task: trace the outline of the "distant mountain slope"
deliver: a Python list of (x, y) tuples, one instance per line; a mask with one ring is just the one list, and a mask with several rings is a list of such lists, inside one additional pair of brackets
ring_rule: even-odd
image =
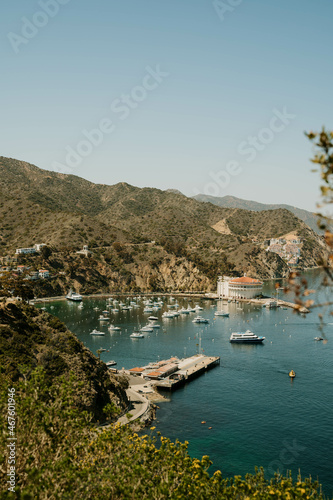
[(322, 234), (317, 224), (317, 216), (313, 213), (306, 210), (285, 204), (265, 204), (253, 201), (241, 199), (233, 196), (216, 197), (200, 194), (193, 197), (200, 202), (209, 202), (220, 207), (233, 208), (239, 208), (254, 211), (260, 211), (273, 210), (281, 208), (288, 210), (306, 223), (311, 229), (319, 234)]
[[(105, 291), (114, 287), (145, 290), (185, 289), (190, 290), (214, 289), (217, 275), (231, 273), (239, 274), (245, 272), (255, 277), (265, 278), (286, 276), (289, 268), (277, 254), (271, 254), (268, 259), (264, 244), (265, 239), (293, 232), (309, 240), (309, 251), (304, 251), (302, 265), (310, 266), (326, 255), (322, 239), (290, 211), (283, 209), (258, 212), (235, 208), (226, 208), (189, 198), (177, 192), (163, 191), (153, 188), (140, 188), (124, 183), (119, 183), (111, 186), (95, 184), (76, 176), (46, 171), (21, 161), (0, 157), (0, 257), (20, 248), (43, 242), (54, 247), (55, 253), (65, 249), (78, 250), (85, 243), (91, 247), (97, 260), (91, 267), (92, 279), (96, 279), (93, 271), (98, 268), (99, 275), (94, 282), (94, 290), (98, 290), (98, 283), (102, 283)], [(79, 288), (88, 291), (83, 265), (67, 258), (62, 267), (71, 269), (70, 274)], [(57, 255), (57, 267), (61, 268), (61, 259)]]

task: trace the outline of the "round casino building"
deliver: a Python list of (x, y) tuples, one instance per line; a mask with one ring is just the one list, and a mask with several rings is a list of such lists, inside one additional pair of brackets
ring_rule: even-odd
[(251, 299), (261, 294), (262, 290), (263, 282), (257, 279), (247, 277), (245, 274), (243, 277), (235, 278), (224, 276), (220, 276), (218, 280), (217, 289), (217, 293), (219, 298)]

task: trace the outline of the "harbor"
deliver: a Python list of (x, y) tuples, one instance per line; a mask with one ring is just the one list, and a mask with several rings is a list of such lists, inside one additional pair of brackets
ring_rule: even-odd
[[(160, 380), (130, 375), (130, 406), (123, 418), (124, 423), (137, 419), (149, 421), (149, 406), (158, 405), (153, 427), (172, 440), (190, 441), (189, 452), (193, 457), (208, 454), (217, 468), (222, 468), (226, 475), (232, 475), (236, 467), (244, 475), (260, 463), (267, 470), (275, 470), (283, 442), (292, 447), (294, 438), (303, 451), (297, 464), (279, 465), (281, 469), (289, 468), (297, 475), (299, 466), (303, 474), (313, 472), (313, 457), (320, 457), (322, 452), (330, 459), (322, 465), (319, 458), (314, 472), (329, 485), (331, 472), (326, 464), (332, 462), (332, 451), (327, 443), (332, 436), (328, 403), (331, 395), (332, 317), (327, 313), (324, 317), (324, 331), (318, 331), (319, 322), (317, 314), (293, 314), (291, 307), (263, 307), (261, 300), (239, 299), (235, 301), (180, 298), (159, 293), (164, 303), (160, 309), (145, 313), (144, 293), (134, 309), (123, 308), (117, 303), (118, 312), (110, 311), (110, 322), (122, 330), (108, 330), (108, 323), (99, 324), (98, 317), (106, 307), (106, 297), (83, 298), (83, 309), (78, 304), (63, 300), (44, 303), (46, 310), (59, 317), (94, 354), (99, 348), (107, 349), (100, 354), (101, 361), (115, 360), (118, 373), (127, 372), (134, 367), (142, 367), (176, 358), (185, 360), (201, 353), (208, 357), (220, 356), (220, 366), (200, 373), (188, 382), (176, 385), (176, 389), (154, 387)], [(244, 332), (248, 329), (266, 340), (261, 344), (253, 345), (229, 343), (232, 332)], [(195, 308), (196, 303), (203, 308), (198, 313), (209, 320), (209, 324), (196, 324), (192, 322), (196, 312), (163, 319), (162, 314), (167, 310)], [(145, 333), (142, 339), (130, 338), (131, 333), (141, 325), (145, 325), (152, 314), (159, 319), (160, 329)], [(309, 288), (318, 289), (323, 273), (319, 269), (308, 273)], [(264, 284), (262, 292), (268, 302), (270, 296), (277, 300), (275, 282)], [(95, 327), (106, 334), (100, 337), (89, 335)], [(117, 301), (130, 305), (132, 299), (126, 299), (125, 295)], [(214, 315), (219, 310), (229, 313), (228, 317)], [(297, 376), (292, 380), (288, 374), (292, 368)], [(318, 300), (325, 300), (325, 293), (319, 291)], [(314, 337), (319, 335), (325, 339), (321, 342), (315, 341)], [(244, 434), (244, 428), (257, 429)], [(325, 431), (328, 439), (321, 441)]]

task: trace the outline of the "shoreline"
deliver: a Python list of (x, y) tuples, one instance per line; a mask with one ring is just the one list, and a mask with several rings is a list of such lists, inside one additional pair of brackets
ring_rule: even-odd
[[(127, 293), (125, 292), (113, 292), (111, 293), (106, 293), (94, 294), (82, 295), (83, 300), (85, 299), (94, 298), (98, 299), (105, 298), (111, 298), (115, 296), (122, 297), (136, 297), (139, 295), (143, 297), (154, 296), (158, 297), (162, 296), (189, 297), (198, 298), (206, 300), (216, 300), (215, 294), (212, 293), (212, 296), (205, 295), (207, 292), (148, 292)], [(57, 301), (67, 300), (65, 295), (61, 296), (37, 298), (30, 301), (29, 300), (29, 304), (44, 302)]]
[[(211, 296), (195, 294), (178, 293), (164, 293), (166, 294), (158, 293), (153, 293), (151, 294), (146, 294), (143, 296), (164, 296), (187, 297), (198, 298), (198, 299), (214, 301), (216, 300), (229, 301), (231, 298), (233, 302), (251, 303), (257, 305), (261, 305), (265, 304), (268, 300), (273, 300), (277, 302), (278, 306), (282, 306), (291, 308), (295, 310), (300, 309), (299, 312), (304, 313), (308, 313), (311, 311), (303, 306), (301, 308), (295, 303), (286, 301), (282, 299), (277, 299), (273, 297), (269, 297), (248, 299), (225, 297), (218, 297), (217, 294), (211, 294)], [(67, 301), (66, 296), (58, 296), (56, 297), (39, 298), (32, 300), (34, 301), (29, 301), (29, 305), (33, 305), (46, 302), (63, 301)], [(104, 297), (107, 298), (113, 297), (114, 294), (94, 294), (82, 296), (83, 300), (93, 298), (100, 299)], [(138, 294), (124, 294), (119, 294), (119, 296), (129, 297), (133, 296), (134, 298)]]
[[(215, 292), (201, 292), (197, 291), (193, 292), (189, 291), (185, 292), (167, 292), (163, 291), (159, 292), (130, 292), (114, 291), (116, 292), (90, 294), (86, 295), (82, 295), (83, 299), (90, 298), (94, 298), (98, 299), (103, 298), (110, 298), (116, 296), (130, 297), (143, 296), (151, 297), (166, 296), (189, 297), (198, 298), (206, 300), (215, 300), (219, 298)], [(67, 300), (65, 295), (61, 296), (47, 297), (39, 297), (29, 301), (29, 304), (44, 302)], [(268, 283), (272, 281), (281, 281), (288, 280), (288, 277), (281, 277), (279, 278), (272, 278), (262, 279), (263, 283)], [(315, 267), (304, 268), (301, 272), (311, 271), (314, 270), (321, 269), (325, 266), (313, 266)]]

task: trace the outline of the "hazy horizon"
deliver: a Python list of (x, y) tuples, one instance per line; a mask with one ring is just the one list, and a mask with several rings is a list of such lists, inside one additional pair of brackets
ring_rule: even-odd
[(189, 0), (176, 4), (157, 2), (151, 0), (118, 2), (101, 0), (93, 4), (87, 0), (18, 0), (4, 5), (0, 19), (2, 80), (0, 132), (2, 140), (1, 155), (26, 161), (44, 169), (74, 174), (96, 183), (113, 184), (124, 182), (134, 185), (179, 190), (188, 197), (200, 193), (221, 197), (229, 195), (262, 203), (286, 204), (314, 211), (319, 200), (320, 174), (311, 172), (312, 147), (303, 131), (333, 128), (330, 94), (333, 69), (329, 63), (332, 34), (330, 23), (333, 13), (333, 4), (327, 0), (316, 4), (308, 0), (272, 3), (261, 0), (214, 0), (204, 3), (198, 0)]

